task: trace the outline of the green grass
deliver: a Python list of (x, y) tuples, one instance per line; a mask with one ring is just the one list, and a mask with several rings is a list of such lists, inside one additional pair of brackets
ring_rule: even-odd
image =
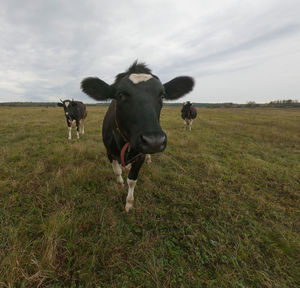
[(164, 153), (152, 156), (152, 164), (142, 166), (135, 192), (134, 210), (127, 214), (124, 210), (127, 188), (122, 189), (117, 185), (101, 139), (101, 127), (106, 107), (88, 107), (88, 116), (86, 122), (86, 134), (78, 141), (73, 130), (73, 140), (67, 141), (68, 133), (62, 109), (56, 108), (1, 108), (0, 143), (0, 287), (242, 287), (300, 287), (299, 262), (300, 249), (299, 240), (300, 139), (300, 111), (290, 109), (198, 109), (198, 116), (191, 132), (184, 130), (179, 107), (163, 109), (161, 119), (162, 126), (168, 136), (168, 146)]

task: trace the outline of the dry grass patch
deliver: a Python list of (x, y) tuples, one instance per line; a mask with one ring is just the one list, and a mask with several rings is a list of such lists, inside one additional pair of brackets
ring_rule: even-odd
[(68, 134), (62, 109), (56, 108), (9, 108), (1, 107), (2, 123), (0, 130), (0, 287), (227, 287), (300, 287), (298, 272), (300, 248), (299, 242), (300, 141), (299, 110), (287, 109), (198, 109), (198, 116), (191, 131), (184, 130), (179, 107), (166, 107), (162, 110), (161, 124), (168, 136), (168, 146), (164, 153), (153, 155), (151, 164), (142, 167), (135, 192), (135, 207), (128, 215), (124, 210), (127, 188), (122, 189), (117, 185), (101, 139), (101, 124), (107, 107), (89, 107), (86, 122), (86, 134), (79, 139), (67, 140)]

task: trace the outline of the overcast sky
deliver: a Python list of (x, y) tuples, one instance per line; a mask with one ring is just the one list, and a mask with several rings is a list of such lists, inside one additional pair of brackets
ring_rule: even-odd
[(72, 98), (88, 102), (94, 101), (80, 91), (80, 81), (86, 76), (97, 76), (108, 83), (112, 83), (116, 74), (125, 71), (136, 59), (147, 64), (163, 83), (181, 75), (189, 75), (195, 78), (196, 86), (192, 92), (180, 100), (207, 103), (225, 102), (244, 103), (251, 101), (262, 103), (280, 99), (289, 99), (300, 100), (300, 0), (228, 0), (224, 1), (208, 0), (140, 0), (112, 1), (90, 0), (81, 1), (37, 0), (0, 0), (0, 102), (15, 101), (58, 101), (59, 99)]

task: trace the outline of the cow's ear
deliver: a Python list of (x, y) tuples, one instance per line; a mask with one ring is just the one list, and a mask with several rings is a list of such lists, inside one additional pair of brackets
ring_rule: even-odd
[(82, 91), (94, 99), (99, 101), (106, 100), (112, 98), (114, 98), (114, 88), (110, 85), (100, 79), (96, 77), (90, 77), (83, 79), (81, 83), (81, 87)]
[(190, 92), (193, 89), (194, 85), (194, 80), (192, 77), (186, 76), (181, 76), (175, 78), (168, 82), (164, 84), (164, 86), (166, 94), (164, 98), (168, 100), (174, 100), (179, 98)]
[(62, 107), (64, 106), (63, 103), (58, 102), (57, 105), (57, 106)]

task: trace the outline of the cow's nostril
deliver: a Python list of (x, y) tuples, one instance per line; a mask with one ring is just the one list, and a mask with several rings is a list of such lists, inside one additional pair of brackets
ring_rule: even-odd
[(153, 153), (160, 152), (164, 150), (166, 146), (166, 135), (163, 133), (154, 133), (152, 134), (145, 134), (140, 136), (140, 149), (146, 153)]
[(159, 141), (159, 145), (161, 145), (165, 143), (166, 141), (166, 136), (165, 135), (161, 135)]
[(142, 135), (141, 138), (143, 144), (146, 145), (153, 146), (157, 146), (162, 145), (165, 141), (166, 137), (163, 135), (147, 136), (149, 135)]
[(149, 140), (148, 142), (149, 138), (149, 137), (142, 135), (141, 136), (141, 140), (142, 144), (148, 144)]

